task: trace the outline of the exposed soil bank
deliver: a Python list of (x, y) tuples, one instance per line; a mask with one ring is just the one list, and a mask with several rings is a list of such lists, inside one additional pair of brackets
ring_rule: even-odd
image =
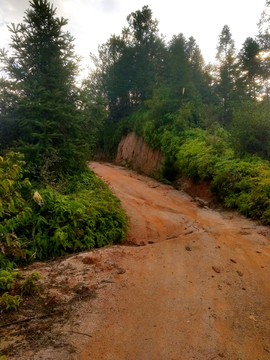
[[(115, 160), (115, 164), (125, 166), (132, 169), (151, 176), (158, 176), (159, 178), (165, 159), (165, 157), (160, 150), (154, 150), (146, 144), (142, 137), (139, 137), (133, 132), (122, 138), (122, 139), (118, 146), (117, 154)], [(207, 202), (214, 200), (217, 201), (209, 189), (210, 185), (210, 181), (205, 181), (196, 185), (192, 180), (185, 176), (180, 176), (175, 184), (177, 188), (183, 190), (193, 197), (199, 197)], [(104, 160), (101, 155), (99, 160)]]
[(160, 150), (152, 150), (144, 141), (142, 137), (137, 137), (135, 133), (133, 132), (126, 135), (128, 136), (123, 137), (121, 141), (118, 146), (117, 157), (116, 155), (115, 163), (121, 165), (130, 165), (133, 169), (138, 170), (146, 174), (150, 175), (154, 172), (161, 170), (164, 157)]

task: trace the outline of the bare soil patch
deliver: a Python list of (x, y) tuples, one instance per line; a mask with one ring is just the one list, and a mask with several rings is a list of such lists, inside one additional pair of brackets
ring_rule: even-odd
[[(43, 274), (40, 293), (24, 302), (18, 314), (6, 314), (2, 308), (0, 323), (1, 355), (7, 354), (10, 359), (35, 360), (39, 359), (122, 360), (202, 360), (219, 359), (266, 360), (270, 358), (270, 280), (270, 229), (233, 212), (218, 212), (203, 206), (184, 193), (129, 170), (108, 164), (92, 163), (91, 167), (111, 188), (120, 199), (129, 216), (130, 229), (126, 243), (131, 246), (118, 245), (71, 256), (46, 263), (35, 263), (24, 272), (29, 272), (35, 269)], [(23, 321), (6, 326), (6, 322)]]

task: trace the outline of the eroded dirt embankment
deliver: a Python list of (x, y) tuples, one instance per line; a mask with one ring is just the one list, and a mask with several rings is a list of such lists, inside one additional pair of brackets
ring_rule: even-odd
[[(105, 181), (120, 199), (130, 218), (128, 240), (138, 246), (112, 246), (77, 255), (40, 267), (46, 281), (53, 277), (53, 286), (46, 298), (56, 296), (55, 300), (65, 313), (65, 302), (77, 299), (68, 315), (54, 322), (50, 329), (51, 342), (44, 342), (45, 330), (35, 337), (30, 349), (25, 346), (24, 352), (19, 348), (12, 359), (134, 360), (217, 360), (221, 359), (264, 360), (270, 359), (270, 233), (268, 229), (235, 213), (220, 212), (198, 207), (188, 195), (128, 170), (108, 164), (93, 162), (90, 167)], [(90, 297), (94, 290), (96, 295)]]
[(138, 137), (134, 132), (132, 132), (125, 136), (124, 136), (118, 146), (117, 154), (115, 159), (115, 163), (121, 165), (128, 165), (134, 169), (150, 175), (161, 170), (163, 163), (165, 159), (164, 156), (160, 150), (155, 150), (151, 149), (149, 145), (144, 141), (142, 137)]
[[(165, 155), (158, 149), (154, 150), (144, 141), (142, 137), (138, 137), (134, 132), (132, 132), (122, 138), (118, 146), (117, 153), (115, 159), (115, 164), (129, 167), (144, 174), (158, 178), (161, 176), (163, 165), (165, 161)], [(209, 191), (210, 183), (209, 181), (205, 181), (198, 184), (194, 183), (190, 178), (182, 175), (175, 183), (176, 187), (183, 190), (194, 197), (199, 197), (207, 201), (215, 200), (213, 194)]]

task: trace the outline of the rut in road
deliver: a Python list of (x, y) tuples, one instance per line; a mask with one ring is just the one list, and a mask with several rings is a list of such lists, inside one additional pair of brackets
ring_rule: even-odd
[[(97, 297), (91, 304), (91, 311), (81, 310), (77, 328), (78, 332), (91, 334), (92, 338), (81, 339), (79, 335), (74, 334), (72, 338), (78, 349), (78, 359), (151, 360), (199, 360), (222, 359), (263, 360), (270, 359), (270, 264), (269, 229), (234, 213), (214, 211), (197, 207), (188, 195), (146, 177), (116, 166), (94, 162), (89, 166), (105, 181), (119, 198), (129, 217), (129, 229), (128, 240), (142, 246), (133, 247), (117, 246), (108, 247), (97, 251), (99, 258), (99, 270), (96, 274), (97, 280), (102, 272), (104, 284)], [(109, 263), (121, 271), (112, 273), (108, 269)]]

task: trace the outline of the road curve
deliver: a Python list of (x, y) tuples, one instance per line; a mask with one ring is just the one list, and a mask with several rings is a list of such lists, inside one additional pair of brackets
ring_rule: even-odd
[(243, 360), (270, 360), (270, 233), (268, 227), (264, 227), (235, 213), (218, 212), (205, 208), (199, 208), (188, 195), (146, 177), (113, 165), (92, 162), (90, 168), (107, 183), (120, 200), (129, 217), (129, 230), (128, 241), (141, 245), (132, 247), (118, 246), (98, 250), (100, 267), (110, 260), (117, 272), (102, 280), (102, 289), (92, 303), (91, 308), (80, 321), (79, 332), (92, 335), (82, 341), (75, 337), (73, 343), (79, 342), (78, 359), (105, 360), (208, 360), (212, 359)]

